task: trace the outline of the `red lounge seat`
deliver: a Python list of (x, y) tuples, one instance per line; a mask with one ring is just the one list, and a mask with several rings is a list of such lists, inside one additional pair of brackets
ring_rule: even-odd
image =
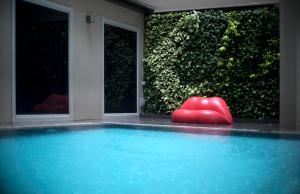
[(203, 98), (201, 97), (190, 97), (192, 98), (187, 99), (180, 108), (181, 109), (176, 110), (172, 113), (171, 118), (173, 122), (186, 123), (192, 123), (213, 124), (232, 124), (233, 120), (230, 112), (225, 101), (222, 98), (218, 97)]
[(68, 111), (68, 100), (67, 96), (63, 95), (53, 94), (51, 95), (45, 99), (43, 103), (35, 105), (34, 108), (34, 112), (39, 113), (49, 113), (62, 114), (66, 114)]

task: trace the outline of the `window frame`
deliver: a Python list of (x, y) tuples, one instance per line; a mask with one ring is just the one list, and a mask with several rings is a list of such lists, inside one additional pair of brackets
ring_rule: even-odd
[[(103, 17), (102, 16), (101, 23), (101, 53), (101, 94), (102, 92), (101, 99), (101, 113), (103, 117), (103, 118), (116, 117), (138, 117), (140, 108), (140, 104), (139, 100), (140, 96), (140, 90), (139, 86), (140, 86), (139, 82), (140, 78), (140, 71), (141, 47), (140, 43), (141, 31), (139, 28), (131, 26), (121, 22), (116, 21)], [(104, 67), (105, 63), (104, 59), (105, 37), (104, 38), (105, 34), (104, 35), (105, 29), (105, 24), (106, 24), (117, 27), (127, 30), (135, 32), (137, 37), (136, 46), (137, 50), (136, 57), (137, 60), (136, 65), (136, 90), (137, 88), (136, 95), (136, 112), (134, 113), (105, 113), (105, 91), (104, 86), (105, 76)]]
[(41, 6), (63, 12), (68, 14), (68, 73), (68, 86), (69, 114), (39, 114), (17, 115), (16, 112), (16, 0), (13, 0), (12, 3), (12, 123), (25, 122), (33, 122), (68, 121), (72, 121), (73, 119), (73, 60), (73, 46), (72, 48), (73, 42), (73, 10), (72, 8), (45, 0), (23, 0), (23, 1)]

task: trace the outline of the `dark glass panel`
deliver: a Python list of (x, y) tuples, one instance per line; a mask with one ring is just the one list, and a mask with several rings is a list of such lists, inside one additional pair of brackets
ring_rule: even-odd
[(63, 12), (19, 0), (16, 3), (16, 112), (18, 115), (23, 114), (65, 114), (69, 113), (68, 101), (69, 97), (68, 90), (68, 14)]
[(137, 86), (136, 88), (137, 80), (137, 36), (136, 32), (131, 31), (121, 28), (106, 24), (105, 25), (105, 35), (104, 62), (105, 60), (104, 69), (105, 75), (104, 77), (105, 81), (104, 85), (105, 103), (105, 113), (137, 113)]

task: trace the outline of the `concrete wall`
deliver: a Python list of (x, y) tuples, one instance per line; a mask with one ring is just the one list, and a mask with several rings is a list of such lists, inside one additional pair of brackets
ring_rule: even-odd
[(298, 0), (296, 10), (296, 37), (296, 41), (295, 41), (297, 45), (296, 56), (297, 57), (296, 62), (297, 69), (296, 73), (297, 85), (296, 84), (297, 95), (296, 99), (297, 103), (297, 107), (296, 124), (296, 128), (299, 132), (300, 130), (300, 11), (299, 13), (300, 7), (300, 3)]
[(154, 11), (157, 12), (175, 11), (180, 10), (190, 10), (199, 9), (218, 8), (226, 7), (245, 6), (249, 6), (267, 4), (277, 3), (280, 1), (278, 0), (225, 0), (183, 0), (140, 0), (154, 7)]
[(281, 55), (280, 66), (280, 126), (284, 129), (295, 130), (295, 129), (299, 130), (300, 120), (300, 58), (299, 54), (300, 50), (300, 16), (299, 18), (300, 3), (299, 1), (291, 0), (280, 0), (280, 51)]
[(11, 75), (12, 75), (11, 71), (12, 57), (11, 58), (12, 52), (12, 46), (11, 41), (12, 33), (11, 28), (12, 30), (11, 21), (11, 0), (1, 0), (0, 3), (0, 59), (0, 123), (7, 123), (11, 122)]
[[(72, 74), (73, 78), (72, 86), (73, 84), (73, 120), (89, 120), (101, 118), (101, 73), (102, 69), (101, 65), (101, 19), (102, 17), (133, 26), (140, 29), (143, 35), (143, 22), (144, 16), (142, 12), (133, 8), (128, 7), (124, 7), (102, 0), (53, 0), (53, 2), (73, 8), (73, 44), (72, 48), (73, 72)], [(12, 34), (11, 30), (12, 20), (12, 0), (0, 0), (0, 83), (0, 123), (7, 123), (12, 121), (11, 88), (12, 75), (11, 71), (12, 65)], [(96, 18), (94, 24), (87, 24), (85, 18), (88, 13)], [(143, 36), (141, 36), (141, 45), (143, 45)], [(139, 63), (142, 64), (142, 55)]]
[(101, 20), (99, 16), (95, 17), (95, 24), (86, 24), (85, 19), (86, 13), (75, 9), (74, 14), (74, 35), (74, 40), (73, 51), (74, 55), (73, 72), (73, 80), (74, 80), (73, 84), (74, 114), (73, 116), (75, 120), (92, 119), (100, 119), (101, 105), (100, 101), (101, 97), (100, 84), (101, 83), (100, 74), (101, 65), (100, 60), (100, 42), (99, 40), (101, 32), (100, 24)]
[(297, 60), (296, 64), (297, 68), (297, 72), (296, 76), (297, 80), (297, 87), (296, 85), (297, 93), (297, 109), (296, 124), (296, 128), (299, 132), (300, 130), (300, 11), (299, 13), (300, 8), (299, 1), (298, 4), (296, 16), (297, 20), (296, 18), (297, 24), (296, 23), (297, 29), (296, 28), (297, 39), (297, 50), (296, 52), (297, 56)]

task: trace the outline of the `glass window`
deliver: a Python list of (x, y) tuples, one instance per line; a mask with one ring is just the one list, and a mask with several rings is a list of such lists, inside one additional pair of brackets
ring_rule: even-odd
[(69, 97), (68, 90), (68, 33), (68, 13), (63, 12), (20, 0), (16, 0), (16, 115), (41, 114), (69, 114), (69, 108), (68, 104)]
[(104, 78), (104, 95), (105, 113), (137, 113), (137, 33), (133, 31), (128, 30), (107, 24), (105, 24), (104, 29), (104, 73), (105, 73)]

